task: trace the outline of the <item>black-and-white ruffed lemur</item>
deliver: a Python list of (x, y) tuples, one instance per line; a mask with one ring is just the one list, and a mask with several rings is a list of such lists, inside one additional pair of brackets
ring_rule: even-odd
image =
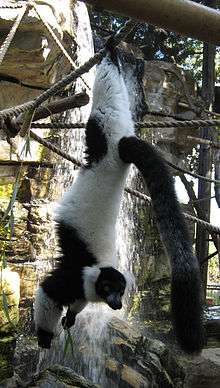
[(151, 197), (154, 213), (162, 240), (171, 261), (172, 274), (171, 293), (171, 306), (175, 332), (182, 348), (189, 353), (197, 352), (202, 348), (203, 340), (201, 289), (199, 265), (193, 253), (187, 228), (175, 192), (173, 180), (162, 158), (155, 148), (135, 136), (134, 125), (130, 111), (128, 94), (115, 51), (110, 51), (97, 67), (93, 95), (93, 105), (86, 129), (87, 164), (79, 170), (78, 176), (69, 191), (65, 193), (59, 204), (58, 213), (56, 217), (58, 237), (61, 255), (57, 262), (56, 267), (42, 282), (36, 294), (35, 307), (35, 322), (39, 346), (50, 349), (52, 339), (56, 332), (57, 324), (61, 317), (64, 305), (68, 307), (66, 316), (62, 318), (63, 328), (69, 328), (74, 324), (76, 315), (90, 302), (105, 302), (113, 309), (121, 309), (123, 296), (126, 286), (126, 279), (117, 269), (117, 259), (115, 241), (115, 226), (130, 164), (134, 164), (142, 174)]

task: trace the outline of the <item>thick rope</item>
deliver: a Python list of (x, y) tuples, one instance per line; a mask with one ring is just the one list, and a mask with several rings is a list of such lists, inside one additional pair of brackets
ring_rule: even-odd
[(2, 4), (4, 5), (0, 5), (0, 9), (16, 9), (21, 8), (24, 6), (21, 4), (12, 4), (8, 5)]
[(32, 121), (31, 126), (31, 128), (46, 129), (75, 129), (82, 128), (82, 129), (86, 127), (86, 124), (84, 123), (63, 123), (59, 122), (51, 123), (33, 123)]
[(17, 17), (11, 29), (3, 43), (0, 48), (0, 66), (2, 62), (12, 41), (17, 30), (24, 15), (27, 9), (28, 5), (29, 4), (25, 4), (22, 8)]
[[(217, 234), (220, 234), (220, 228), (207, 222), (200, 219), (187, 213), (183, 212), (183, 214), (185, 217), (185, 218), (194, 223), (198, 223), (202, 227), (210, 232), (213, 232)], [(126, 187), (125, 190), (128, 193), (135, 196), (140, 199), (143, 200), (148, 203), (149, 206), (151, 203), (151, 198), (143, 193), (140, 192), (136, 190)]]
[(71, 162), (79, 167), (83, 167), (83, 164), (75, 159), (75, 158), (68, 155), (59, 148), (47, 141), (42, 138), (36, 134), (34, 132), (30, 131), (30, 137), (34, 140), (41, 144), (55, 153), (59, 155), (65, 159)]
[(193, 120), (173, 121), (175, 120), (167, 121), (152, 121), (140, 122), (136, 124), (137, 129), (138, 128), (163, 128), (178, 127), (176, 128), (185, 127), (189, 127), (191, 128), (209, 126), (219, 126), (220, 124), (220, 120), (218, 119), (210, 119), (204, 120), (198, 119), (200, 120)]
[(196, 178), (207, 182), (212, 183), (220, 184), (220, 180), (216, 180), (214, 179), (208, 178), (204, 176), (191, 172), (190, 171), (183, 168), (177, 166), (171, 162), (168, 161), (164, 158), (165, 161), (169, 166), (175, 170), (179, 171), (185, 174), (192, 176)]
[[(220, 120), (214, 119), (212, 120), (194, 120), (172, 121), (153, 121), (139, 122), (134, 125), (138, 128), (163, 128), (176, 127), (178, 128), (183, 127), (187, 127), (187, 126), (191, 128), (206, 126), (220, 126)], [(208, 141), (210, 140), (205, 140), (188, 136), (189, 139), (199, 143), (200, 143), (200, 141), (205, 144), (218, 148), (220, 147), (220, 143), (214, 142)], [(71, 127), (70, 128), (71, 123), (69, 123), (66, 127), (64, 122), (63, 124), (62, 122), (62, 129), (70, 129)]]

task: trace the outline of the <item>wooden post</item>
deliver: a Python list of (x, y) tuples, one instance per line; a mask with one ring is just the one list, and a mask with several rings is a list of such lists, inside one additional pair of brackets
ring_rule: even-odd
[[(212, 104), (214, 99), (215, 73), (215, 60), (216, 48), (213, 44), (205, 43), (203, 47), (203, 58), (202, 81), (202, 96), (208, 110), (212, 108)], [(204, 294), (204, 299), (206, 296), (207, 279), (208, 265), (208, 261), (205, 260), (209, 254), (209, 234), (206, 230), (202, 229), (200, 225), (197, 225), (196, 232), (196, 252), (200, 263), (204, 263), (202, 267), (202, 275)], [(211, 177), (212, 167), (212, 150), (210, 146), (206, 144), (201, 144), (199, 154), (199, 166), (198, 173), (209, 178)], [(211, 183), (205, 182), (199, 179), (198, 184), (198, 199), (209, 198), (211, 197)], [(204, 214), (206, 215), (206, 219), (210, 222), (210, 207), (211, 203), (209, 199), (201, 202), (200, 205)], [(212, 139), (212, 130), (209, 126), (201, 128), (200, 137), (206, 140)], [(206, 3), (214, 7), (216, 6), (216, 0), (207, 0)], [(217, 247), (218, 249), (218, 242)]]
[(167, 30), (173, 31), (179, 34), (205, 41), (218, 45), (220, 45), (220, 12), (189, 0), (82, 0), (91, 4), (99, 10), (106, 10), (145, 22), (161, 27)]

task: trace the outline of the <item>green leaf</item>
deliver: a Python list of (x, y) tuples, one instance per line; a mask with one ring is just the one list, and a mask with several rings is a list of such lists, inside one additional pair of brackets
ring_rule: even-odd
[(71, 334), (69, 329), (66, 330), (66, 335), (64, 349), (64, 357), (65, 357), (68, 351), (69, 347), (71, 347), (71, 352), (73, 356), (74, 352), (73, 354), (74, 349), (73, 346), (73, 342)]
[(22, 125), (20, 132), (19, 131), (20, 136), (25, 137), (29, 132), (31, 125), (33, 117), (35, 112), (35, 108), (30, 108), (29, 110), (22, 115), (23, 122)]
[(23, 155), (23, 153), (26, 158), (29, 154), (31, 156), (30, 140), (30, 133), (28, 132), (25, 139), (25, 142), (22, 149), (20, 153), (20, 157), (24, 156)]
[(12, 207), (10, 214), (9, 224), (10, 228), (10, 240), (11, 240), (14, 234), (14, 214), (13, 209)]
[(3, 309), (6, 317), (11, 324), (11, 321), (9, 313), (9, 309), (6, 295), (3, 289), (2, 292), (2, 297)]
[(8, 268), (7, 267), (7, 261), (5, 256), (5, 252), (3, 252), (2, 257), (2, 269)]
[(64, 357), (65, 357), (68, 351), (68, 349), (70, 345), (70, 339), (68, 335), (68, 333), (66, 337), (65, 335), (64, 353)]
[(4, 221), (12, 210), (14, 204), (16, 199), (17, 193), (19, 188), (20, 172), (20, 170), (17, 175), (16, 180), (14, 184), (12, 193), (11, 198), (8, 205), (7, 209), (6, 209), (4, 214), (2, 218), (2, 221)]

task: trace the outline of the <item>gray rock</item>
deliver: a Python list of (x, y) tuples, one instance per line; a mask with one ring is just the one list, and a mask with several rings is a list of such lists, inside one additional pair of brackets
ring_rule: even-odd
[(58, 365), (54, 365), (56, 366), (51, 367), (44, 371), (36, 378), (35, 378), (33, 382), (29, 384), (29, 387), (42, 388), (55, 388), (53, 387), (60, 388), (72, 387), (93, 388), (102, 388), (95, 384), (81, 376), (80, 376), (75, 373), (69, 368)]

